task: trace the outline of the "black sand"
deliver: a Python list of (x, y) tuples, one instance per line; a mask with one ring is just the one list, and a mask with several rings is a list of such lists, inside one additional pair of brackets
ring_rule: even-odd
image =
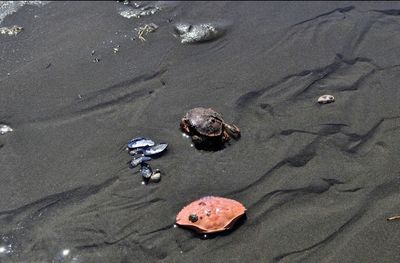
[[(398, 103), (400, 96), (400, 4), (395, 2), (219, 2), (174, 3), (151, 16), (127, 19), (118, 14), (117, 8), (123, 4), (115, 2), (53, 2), (41, 8), (29, 6), (6, 18), (1, 26), (20, 25), (25, 30), (16, 37), (0, 36), (0, 122), (9, 124), (15, 131), (0, 137), (0, 245), (8, 251), (0, 254), (0, 262), (399, 262), (400, 221), (387, 222), (386, 218), (400, 213), (400, 109)], [(173, 227), (175, 215), (186, 204), (204, 195), (217, 195), (236, 199), (248, 207), (247, 220), (231, 233), (203, 240), (188, 230)], [(197, 106), (212, 107), (241, 128), (242, 138), (221, 151), (213, 152), (199, 151), (191, 147), (178, 128), (180, 119), (187, 110)], [(123, 148), (130, 138), (143, 135), (169, 144), (168, 153), (150, 164), (164, 172), (160, 184), (142, 185), (140, 176), (128, 168), (129, 155)], [(173, 35), (173, 25), (178, 22), (219, 22), (226, 25), (226, 33), (217, 40), (204, 43), (183, 45)], [(147, 41), (131, 40), (135, 27), (154, 22), (160, 28), (146, 36)], [(319, 106), (315, 101), (322, 94), (334, 94), (337, 102)], [(119, 52), (114, 54), (112, 48), (120, 44)]]

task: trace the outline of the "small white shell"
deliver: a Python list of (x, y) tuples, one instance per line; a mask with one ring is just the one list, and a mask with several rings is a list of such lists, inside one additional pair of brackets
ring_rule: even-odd
[(318, 103), (323, 104), (331, 103), (335, 101), (335, 100), (334, 96), (330, 95), (323, 95), (318, 98)]
[(156, 183), (158, 183), (161, 179), (161, 172), (158, 170), (156, 170), (152, 175), (150, 178), (150, 181)]

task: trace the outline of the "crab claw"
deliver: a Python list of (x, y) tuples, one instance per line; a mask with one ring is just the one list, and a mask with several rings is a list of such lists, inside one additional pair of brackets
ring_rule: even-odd
[(204, 138), (201, 137), (196, 135), (193, 135), (192, 138), (193, 143), (197, 145), (199, 145), (203, 143), (204, 142)]
[(236, 139), (238, 139), (241, 135), (240, 130), (236, 125), (232, 124), (230, 125), (225, 123), (225, 131), (232, 137)]
[(187, 134), (188, 134), (190, 133), (189, 126), (186, 120), (182, 119), (181, 123), (180, 121), (180, 126), (183, 131)]

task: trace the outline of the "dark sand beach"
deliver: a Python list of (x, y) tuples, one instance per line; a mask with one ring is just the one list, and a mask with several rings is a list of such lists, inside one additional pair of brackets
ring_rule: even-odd
[[(0, 262), (400, 262), (400, 220), (386, 221), (388, 217), (400, 214), (400, 87), (400, 2), (181, 2), (153, 3), (162, 7), (153, 14), (129, 19), (118, 14), (124, 3), (110, 2), (52, 2), (42, 7), (26, 6), (4, 19), (1, 26), (19, 25), (25, 29), (16, 36), (0, 35), (0, 123), (9, 124), (13, 131), (0, 136)], [(189, 202), (209, 194), (239, 200), (247, 209), (247, 218), (232, 232), (203, 239), (188, 229), (174, 227), (176, 213)], [(237, 141), (233, 140), (221, 151), (202, 151), (192, 147), (179, 128), (180, 119), (190, 109), (199, 106), (210, 107), (223, 114), (225, 120), (239, 126), (243, 136)], [(169, 144), (167, 153), (150, 163), (162, 171), (162, 181), (156, 184), (143, 185), (138, 169), (128, 169), (130, 158), (125, 148), (128, 141), (138, 135)], [(176, 23), (216, 23), (225, 31), (216, 40), (183, 45), (173, 29)], [(157, 24), (157, 30), (145, 35), (146, 42), (139, 40), (136, 28), (151, 23)], [(336, 102), (323, 105), (317, 103), (318, 97), (325, 94), (335, 95)]]

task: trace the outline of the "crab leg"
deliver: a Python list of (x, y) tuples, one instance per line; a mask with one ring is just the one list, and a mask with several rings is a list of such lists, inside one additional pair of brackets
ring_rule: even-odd
[(190, 133), (190, 132), (189, 128), (187, 124), (183, 122), (181, 122), (180, 125), (181, 129), (188, 134)]
[(223, 132), (223, 141), (229, 141), (231, 139), (229, 135), (225, 129)]

